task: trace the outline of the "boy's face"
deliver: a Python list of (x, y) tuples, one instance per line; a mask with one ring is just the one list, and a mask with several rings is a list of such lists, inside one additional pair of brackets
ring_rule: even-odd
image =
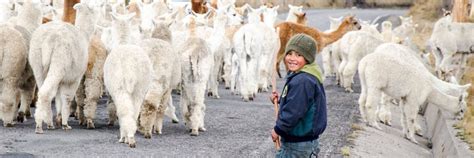
[(288, 70), (294, 72), (295, 72), (303, 68), (306, 63), (306, 61), (304, 57), (298, 53), (294, 51), (291, 51), (287, 53), (285, 57), (285, 63), (288, 67)]

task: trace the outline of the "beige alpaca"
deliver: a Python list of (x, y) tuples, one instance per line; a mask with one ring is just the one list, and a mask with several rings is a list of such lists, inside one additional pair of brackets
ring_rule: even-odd
[(76, 112), (79, 119), (79, 125), (87, 125), (87, 128), (91, 129), (95, 128), (94, 122), (97, 106), (97, 102), (100, 98), (103, 93), (103, 85), (104, 87), (103, 78), (103, 67), (107, 54), (105, 46), (97, 35), (92, 37), (89, 47), (89, 55), (87, 69), (79, 87), (76, 93), (77, 108)]
[(317, 53), (321, 51), (324, 47), (336, 41), (342, 37), (346, 33), (353, 30), (359, 30), (361, 27), (358, 21), (353, 16), (345, 17), (340, 26), (334, 31), (329, 33), (325, 33), (315, 28), (310, 27), (294, 23), (289, 22), (285, 22), (280, 24), (275, 27), (280, 29), (279, 35), (280, 39), (280, 49), (277, 55), (277, 62), (275, 66), (279, 76), (281, 77), (281, 74), (279, 72), (279, 65), (284, 56), (284, 51), (287, 43), (290, 38), (294, 35), (300, 33), (304, 33), (309, 35), (316, 40), (317, 46)]

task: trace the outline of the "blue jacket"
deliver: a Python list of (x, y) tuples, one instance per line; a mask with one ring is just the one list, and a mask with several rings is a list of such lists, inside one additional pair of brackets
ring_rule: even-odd
[(323, 133), (327, 124), (326, 99), (321, 77), (320, 72), (317, 67), (312, 64), (305, 66), (301, 71), (289, 74), (287, 77), (285, 85), (279, 101), (279, 107), (278, 118), (274, 130), (285, 142), (300, 142), (313, 140), (319, 138), (319, 135)]

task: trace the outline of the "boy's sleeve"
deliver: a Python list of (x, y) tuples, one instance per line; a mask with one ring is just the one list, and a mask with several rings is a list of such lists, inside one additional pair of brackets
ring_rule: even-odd
[(280, 106), (280, 112), (274, 128), (277, 134), (283, 136), (287, 135), (297, 124), (299, 120), (303, 118), (309, 107), (309, 104), (315, 95), (315, 89), (313, 84), (308, 80), (299, 80), (295, 78), (288, 85), (288, 92), (286, 98), (286, 104)]

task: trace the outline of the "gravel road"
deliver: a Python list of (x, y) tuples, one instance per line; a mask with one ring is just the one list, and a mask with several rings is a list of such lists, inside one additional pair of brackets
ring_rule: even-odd
[[(144, 139), (143, 135), (136, 134), (137, 148), (131, 149), (127, 145), (118, 143), (119, 126), (107, 127), (107, 115), (103, 99), (97, 110), (96, 129), (89, 130), (78, 125), (78, 121), (71, 118), (69, 122), (73, 129), (66, 131), (60, 129), (52, 130), (45, 130), (44, 134), (39, 135), (34, 133), (34, 119), (29, 119), (24, 123), (19, 123), (13, 128), (0, 127), (0, 157), (274, 157), (275, 150), (269, 134), (274, 122), (273, 107), (268, 98), (269, 93), (259, 93), (254, 101), (244, 102), (237, 96), (233, 95), (221, 85), (219, 89), (220, 99), (207, 98), (205, 122), (207, 130), (196, 137), (190, 136), (183, 123), (173, 124), (169, 119), (165, 119), (162, 136), (153, 135), (152, 139)], [(320, 139), (322, 150), (319, 156), (326, 157), (341, 157), (340, 148), (348, 144), (346, 137), (351, 131), (351, 125), (358, 114), (357, 103), (360, 87), (357, 78), (354, 88), (356, 92), (351, 94), (344, 93), (343, 89), (335, 85), (334, 78), (329, 77), (324, 83), (328, 102), (328, 127)], [(364, 20), (371, 20), (380, 15), (390, 14), (399, 15), (405, 14), (406, 10), (366, 9), (357, 10), (349, 9), (324, 9), (308, 11), (309, 25), (324, 30), (329, 26), (327, 15), (335, 17), (346, 15), (352, 13)], [(173, 102), (178, 106), (179, 96), (173, 94)], [(278, 79), (278, 85), (279, 91), (284, 83), (283, 79)], [(286, 14), (281, 14), (280, 18), (285, 20)], [(321, 63), (321, 58), (317, 57), (318, 62)], [(179, 118), (181, 116), (178, 109)]]

